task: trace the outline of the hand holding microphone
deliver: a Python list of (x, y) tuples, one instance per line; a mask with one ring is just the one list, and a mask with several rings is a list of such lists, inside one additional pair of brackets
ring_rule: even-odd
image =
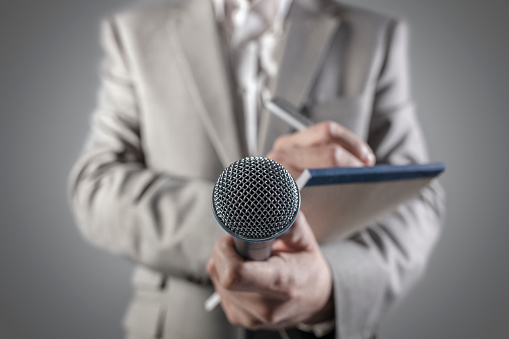
[[(237, 253), (245, 259), (263, 261), (269, 257), (274, 239), (284, 233), (294, 222), (300, 208), (300, 194), (296, 184), (291, 175), (278, 163), (270, 159), (259, 157), (248, 157), (232, 164), (223, 171), (215, 184), (212, 197), (212, 209), (217, 221), (225, 231), (233, 236), (233, 242)], [(215, 293), (205, 302), (205, 309), (210, 312), (220, 303), (219, 294)]]
[(300, 202), (299, 193), (294, 181), (282, 166), (269, 159), (263, 158), (246, 158), (232, 165), (224, 171), (215, 187), (213, 197), (213, 207), (216, 217), (223, 228), (234, 237), (226, 236), (217, 241), (207, 268), (230, 323), (252, 329), (278, 329), (295, 325), (303, 321), (319, 321), (333, 313), (333, 304), (331, 299), (332, 279), (328, 264), (322, 253), (303, 214), (296, 219)]
[(300, 323), (317, 323), (334, 317), (334, 305), (332, 293), (332, 277), (328, 263), (321, 251), (303, 214), (299, 214), (298, 218), (290, 229), (274, 241), (271, 257), (265, 261), (257, 261), (245, 260), (237, 254), (230, 236), (222, 237), (216, 244), (207, 267), (216, 291), (220, 295), (222, 307), (230, 323), (252, 330), (265, 329), (276, 330), (293, 327)]

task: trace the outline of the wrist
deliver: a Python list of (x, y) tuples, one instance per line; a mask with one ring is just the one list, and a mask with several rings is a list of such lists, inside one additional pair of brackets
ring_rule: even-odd
[(335, 328), (335, 307), (333, 291), (331, 291), (329, 299), (324, 307), (314, 315), (306, 321), (297, 324), (296, 327), (298, 330), (309, 333), (313, 333), (314, 337), (320, 338), (332, 332)]
[(331, 285), (328, 299), (324, 306), (318, 311), (310, 317), (301, 323), (308, 325), (312, 325), (333, 320), (335, 317), (335, 308), (334, 295), (333, 290)]
[(330, 320), (335, 318), (335, 304), (333, 284), (333, 275), (332, 270), (328, 261), (321, 251), (319, 249), (319, 255), (322, 269), (318, 272), (316, 276), (321, 278), (321, 282), (317, 287), (318, 291), (322, 290), (324, 294), (319, 297), (317, 295), (317, 300), (320, 300), (320, 305), (317, 310), (307, 319), (302, 322), (310, 325)]

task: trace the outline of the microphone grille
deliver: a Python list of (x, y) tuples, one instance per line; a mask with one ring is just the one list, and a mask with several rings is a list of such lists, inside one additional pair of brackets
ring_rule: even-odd
[(300, 195), (297, 185), (288, 171), (280, 164), (270, 159), (262, 157), (249, 157), (234, 162), (222, 172), (215, 185), (212, 199), (213, 211), (219, 223), (227, 232), (241, 239), (254, 241), (267, 240), (279, 236), (293, 224), (300, 208)]

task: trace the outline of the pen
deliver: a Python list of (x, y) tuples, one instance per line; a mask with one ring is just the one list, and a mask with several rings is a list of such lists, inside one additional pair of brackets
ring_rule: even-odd
[(276, 96), (270, 100), (265, 102), (265, 107), (272, 113), (287, 123), (294, 128), (299, 131), (303, 130), (314, 123), (313, 121), (302, 115), (296, 107), (282, 97), (278, 97)]

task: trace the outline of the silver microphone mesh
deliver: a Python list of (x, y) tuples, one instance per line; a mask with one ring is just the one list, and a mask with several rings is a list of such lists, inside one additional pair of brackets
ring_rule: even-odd
[(247, 157), (232, 164), (224, 170), (218, 179), (213, 190), (212, 203), (214, 213), (218, 221), (225, 230), (236, 237), (247, 240), (267, 240), (278, 236), (293, 224), (300, 207), (300, 195), (297, 185), (288, 171), (280, 164), (270, 159), (262, 157)]

